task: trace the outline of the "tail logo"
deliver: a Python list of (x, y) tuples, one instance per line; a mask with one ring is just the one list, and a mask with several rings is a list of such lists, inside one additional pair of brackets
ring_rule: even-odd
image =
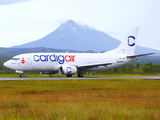
[(131, 46), (135, 46), (135, 39), (137, 39), (133, 36), (129, 36), (128, 39), (128, 45)]

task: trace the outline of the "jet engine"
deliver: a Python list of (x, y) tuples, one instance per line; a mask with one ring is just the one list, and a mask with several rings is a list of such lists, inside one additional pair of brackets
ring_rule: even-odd
[(77, 68), (74, 66), (64, 66), (60, 67), (60, 70), (62, 74), (76, 74), (77, 72)]

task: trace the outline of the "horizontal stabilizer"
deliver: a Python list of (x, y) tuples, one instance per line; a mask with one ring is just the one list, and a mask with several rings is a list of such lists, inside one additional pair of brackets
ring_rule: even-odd
[(156, 53), (146, 53), (148, 54), (144, 54), (134, 55), (130, 55), (126, 57), (128, 58), (133, 58), (143, 56), (154, 54)]

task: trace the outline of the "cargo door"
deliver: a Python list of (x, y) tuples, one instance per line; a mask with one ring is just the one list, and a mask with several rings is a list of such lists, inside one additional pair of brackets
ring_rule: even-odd
[(32, 62), (31, 55), (27, 55), (26, 58), (27, 65), (32, 65)]
[(32, 64), (32, 59), (31, 55), (26, 55), (26, 71), (32, 71), (33, 70), (32, 67), (33, 67)]

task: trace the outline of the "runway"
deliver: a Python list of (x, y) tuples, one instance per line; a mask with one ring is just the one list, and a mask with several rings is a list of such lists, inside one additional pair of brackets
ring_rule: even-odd
[(152, 80), (160, 80), (160, 77), (154, 77), (146, 76), (144, 77), (85, 77), (81, 78), (77, 77), (26, 77), (22, 78), (18, 77), (0, 77), (0, 80), (4, 80), (6, 81), (9, 80), (7, 81), (12, 80), (95, 80), (110, 79), (118, 79), (116, 78), (120, 79), (124, 78), (137, 79)]

